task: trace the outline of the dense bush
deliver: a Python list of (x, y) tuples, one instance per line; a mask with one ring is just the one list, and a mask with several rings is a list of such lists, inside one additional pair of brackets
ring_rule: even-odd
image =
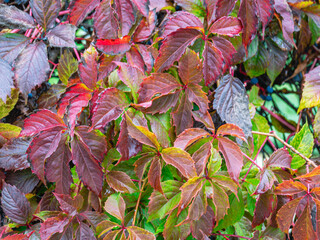
[(320, 68), (319, 64), (320, 6), (318, 1), (282, 0), (84, 0), (26, 0), (0, 1), (0, 71), (1, 75), (0, 104), (0, 175), (2, 226), (0, 230), (0, 238), (8, 240), (13, 239), (128, 239), (132, 240), (171, 239), (320, 239), (320, 167), (318, 167), (320, 123)]

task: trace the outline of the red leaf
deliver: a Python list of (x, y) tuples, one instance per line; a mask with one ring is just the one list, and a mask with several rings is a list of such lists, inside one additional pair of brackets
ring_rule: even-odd
[(5, 240), (26, 240), (30, 239), (26, 236), (28, 235), (22, 234), (12, 234), (14, 235), (10, 235), (2, 239)]
[(213, 202), (215, 206), (215, 219), (217, 224), (223, 218), (227, 212), (227, 208), (228, 210), (230, 208), (228, 195), (226, 193), (222, 188), (217, 185), (213, 183), (212, 182), (213, 194)]
[(202, 36), (202, 34), (198, 29), (192, 28), (186, 28), (182, 29), (179, 29), (176, 31), (168, 35), (167, 37), (164, 41), (160, 49), (160, 53), (157, 59), (154, 67), (156, 72), (160, 72), (169, 68), (175, 61), (179, 60), (182, 55), (185, 51), (186, 48), (190, 45), (198, 38)]
[(76, 232), (76, 239), (82, 240), (91, 239), (96, 239), (95, 235), (92, 229), (86, 224), (82, 222), (80, 222), (79, 226)]
[(30, 3), (32, 13), (38, 23), (42, 26), (44, 30), (47, 30), (53, 26), (58, 15), (60, 10), (61, 6), (60, 0), (31, 0)]
[(0, 9), (0, 20), (2, 27), (7, 27), (5, 28), (13, 29), (17, 28), (25, 31), (25, 30), (34, 28), (36, 26), (34, 22), (34, 20), (28, 13), (21, 10), (14, 6), (10, 6), (3, 4), (1, 4)]
[(272, 212), (274, 203), (274, 194), (271, 193), (271, 191), (269, 191), (262, 194), (260, 194), (256, 203), (253, 220), (252, 223), (252, 227), (255, 228), (255, 227), (260, 225), (261, 224), (269, 217)]
[(179, 62), (179, 75), (182, 81), (185, 85), (187, 85), (191, 83), (197, 84), (198, 83), (202, 80), (203, 76), (202, 75), (202, 68), (200, 60), (198, 55), (192, 50), (187, 49), (185, 53), (181, 58)]
[(205, 46), (202, 54), (203, 56), (203, 75), (205, 80), (205, 84), (208, 85), (214, 82), (220, 75), (222, 71), (223, 61), (223, 56), (221, 52), (218, 48), (216, 48), (214, 44), (209, 41), (205, 41)]
[(287, 1), (283, 0), (275, 0), (275, 4), (274, 7), (277, 12), (281, 15), (282, 19), (282, 31), (284, 39), (290, 43), (295, 46), (295, 44), (293, 38), (294, 26), (294, 22), (292, 12), (290, 7), (289, 6)]
[(153, 159), (154, 155), (150, 155), (147, 153), (141, 157), (134, 163), (135, 169), (136, 174), (140, 181), (140, 183), (142, 179), (145, 171), (147, 167), (147, 164)]
[(288, 151), (289, 150), (283, 149), (279, 149), (273, 153), (270, 157), (266, 163), (265, 168), (274, 166), (275, 167), (281, 167), (290, 168), (291, 166), (291, 162), (292, 158)]
[(133, 41), (136, 42), (140, 42), (147, 41), (151, 36), (155, 28), (156, 20), (156, 12), (154, 11), (150, 11), (149, 14), (148, 18), (143, 18), (135, 31), (133, 37)]
[(210, 142), (208, 142), (204, 144), (192, 155), (192, 159), (194, 160), (195, 164), (195, 168), (198, 176), (202, 175), (207, 164), (208, 160), (211, 155), (211, 151), (212, 145)]
[(216, 4), (216, 19), (218, 19), (224, 16), (226, 16), (234, 9), (235, 3), (238, 1), (232, 0), (218, 0)]
[(213, 23), (209, 30), (210, 33), (232, 37), (239, 34), (241, 32), (242, 28), (242, 26), (240, 21), (238, 18), (230, 17), (222, 17)]
[(120, 132), (116, 147), (117, 147), (117, 149), (121, 155), (121, 157), (119, 160), (119, 161), (123, 161), (128, 160), (132, 157), (138, 154), (142, 149), (142, 144), (135, 139), (130, 136), (127, 129), (127, 124), (125, 119), (123, 119), (120, 126)]
[(200, 190), (198, 194), (195, 197), (189, 208), (188, 213), (187, 219), (183, 222), (190, 222), (199, 220), (204, 214), (206, 212), (207, 208), (207, 197), (203, 190)]
[(133, 240), (156, 240), (156, 237), (150, 232), (144, 229), (134, 226), (128, 226), (127, 229), (129, 233), (130, 239)]
[(186, 129), (190, 128), (193, 126), (192, 113), (192, 107), (193, 109), (192, 103), (191, 103), (186, 95), (187, 94), (182, 94), (181, 99), (180, 97), (179, 105), (174, 109), (172, 113), (173, 121), (177, 135), (181, 133)]
[(86, 18), (88, 14), (94, 10), (99, 4), (100, 1), (98, 0), (73, 0), (71, 4), (70, 9), (69, 19), (70, 23), (77, 26)]
[(22, 192), (14, 186), (5, 183), (3, 188), (2, 190), (1, 205), (4, 212), (6, 216), (7, 216), (13, 221), (16, 223), (21, 224), (25, 224), (29, 221), (32, 214), (30, 204), (25, 196), (23, 192)]
[(242, 23), (243, 28), (242, 35), (242, 41), (244, 46), (247, 52), (248, 45), (251, 43), (256, 33), (258, 26), (258, 18), (256, 14), (257, 9), (257, 5), (256, 1), (252, 0), (242, 0), (240, 4), (240, 6), (238, 16), (240, 19)]
[(72, 217), (76, 215), (78, 211), (79, 210), (80, 210), (83, 204), (83, 198), (81, 195), (77, 195), (73, 198), (72, 198), (68, 195), (58, 194), (54, 194), (60, 205), (61, 210), (63, 211)]
[(255, 189), (255, 194), (260, 194), (264, 193), (268, 190), (272, 188), (276, 179), (275, 175), (274, 174), (271, 170), (267, 169), (264, 169), (263, 172), (260, 173), (260, 179), (259, 186), (258, 184), (256, 191)]
[(62, 129), (58, 127), (53, 129), (49, 131), (42, 132), (41, 134), (34, 138), (29, 147), (27, 151), (28, 156), (28, 160), (32, 161), (31, 162), (33, 172), (34, 172), (43, 183), (46, 183), (45, 176), (45, 163), (48, 158), (56, 151), (61, 138)]
[(98, 79), (98, 62), (97, 64), (98, 53), (94, 47), (92, 46), (91, 46), (87, 49), (86, 49), (84, 53), (80, 64), (79, 65), (79, 76), (81, 80), (87, 87), (91, 89), (95, 89), (96, 87), (96, 83)]
[(67, 225), (68, 225), (70, 220), (66, 217), (62, 215), (58, 215), (60, 216), (49, 218), (45, 221), (46, 222), (41, 223), (40, 233), (41, 237), (41, 239), (45, 240), (50, 239), (51, 236), (56, 233), (62, 233)]
[(0, 99), (1, 101), (1, 98), (4, 103), (6, 102), (7, 96), (11, 97), (11, 89), (14, 88), (13, 81), (14, 74), (10, 65), (10, 64), (0, 58), (0, 72), (2, 76), (0, 94)]
[(236, 125), (242, 129), (247, 139), (251, 134), (252, 126), (250, 117), (249, 106), (248, 108), (249, 103), (245, 88), (244, 88), (243, 84), (239, 79), (232, 76), (228, 74), (223, 77), (219, 86), (215, 91), (215, 98), (213, 102), (213, 108), (217, 110), (218, 113), (222, 120), (228, 123), (232, 123)]
[(157, 190), (161, 193), (164, 194), (161, 186), (161, 163), (159, 157), (155, 156), (152, 161), (150, 167), (148, 174), (148, 181), (151, 186), (156, 190)]
[(2, 147), (0, 153), (0, 168), (2, 168), (6, 170), (6, 171), (11, 170), (16, 171), (18, 170), (22, 170), (30, 167), (30, 165), (28, 161), (27, 160), (27, 156), (26, 152), (28, 148), (31, 141), (30, 140), (26, 140), (22, 138), (17, 138), (9, 141), (5, 144)]
[(122, 36), (128, 35), (130, 30), (132, 26), (135, 21), (135, 17), (134, 10), (133, 6), (130, 0), (116, 0), (115, 2), (114, 0), (115, 7), (121, 28)]
[(125, 213), (126, 206), (124, 201), (121, 195), (113, 194), (109, 196), (105, 203), (104, 210), (110, 214), (123, 222), (124, 221)]
[(189, 128), (191, 129), (187, 129), (179, 135), (174, 143), (174, 147), (180, 148), (184, 150), (186, 148), (193, 143), (202, 138), (209, 137), (210, 135), (208, 132), (203, 129), (199, 128)]
[(219, 149), (222, 153), (225, 159), (229, 175), (236, 182), (238, 182), (239, 175), (243, 165), (243, 158), (241, 150), (236, 143), (226, 138), (220, 137), (218, 137), (218, 141)]
[(103, 173), (98, 161), (95, 159), (90, 150), (85, 144), (76, 137), (71, 143), (72, 151), (72, 159), (76, 166), (77, 171), (81, 180), (84, 184), (86, 186), (97, 195), (99, 195), (102, 189), (103, 181)]
[(274, 0), (257, 0), (257, 13), (259, 18), (262, 23), (262, 29), (263, 27), (262, 34), (264, 36), (265, 29), (267, 25), (272, 19), (274, 11)]
[(304, 182), (309, 183), (313, 183), (315, 184), (320, 182), (320, 166), (318, 166), (309, 173), (302, 175), (296, 178), (297, 179), (303, 180)]
[(131, 90), (134, 97), (137, 92), (138, 92), (140, 85), (141, 84), (143, 79), (145, 76), (143, 72), (141, 70), (126, 63), (117, 62), (118, 67), (119, 65), (118, 74), (122, 82), (128, 86)]
[(114, 39), (118, 38), (119, 23), (116, 17), (116, 13), (114, 9), (111, 7), (110, 2), (109, 0), (103, 0), (97, 8), (93, 16), (94, 26), (95, 32), (98, 38), (101, 39)]
[(119, 171), (110, 171), (106, 176), (107, 183), (114, 189), (119, 192), (126, 193), (133, 193), (137, 191), (137, 189), (136, 187), (130, 178), (126, 173)]
[(310, 206), (311, 205), (307, 204), (303, 212), (295, 224), (293, 229), (292, 232), (294, 239), (309, 240), (314, 240), (318, 239), (317, 236), (317, 235), (313, 228), (313, 225), (311, 217)]
[(25, 121), (24, 126), (20, 134), (20, 136), (32, 136), (37, 134), (42, 131), (48, 131), (54, 128), (59, 127), (62, 129), (66, 128), (66, 126), (61, 118), (59, 117), (54, 113), (49, 110), (44, 109), (30, 115)]
[(152, 71), (154, 63), (154, 57), (153, 53), (154, 49), (152, 46), (149, 46), (141, 44), (136, 44), (135, 46), (139, 51), (142, 57), (147, 69), (147, 73), (151, 74), (149, 73)]
[(124, 53), (130, 50), (131, 46), (131, 40), (130, 36), (127, 35), (122, 38), (116, 39), (98, 39), (96, 43), (96, 47), (104, 53), (107, 54), (112, 55), (116, 55)]
[(181, 199), (179, 205), (179, 213), (182, 209), (186, 208), (191, 201), (199, 192), (201, 190), (204, 183), (204, 179), (201, 177), (195, 177), (190, 179), (180, 188), (181, 190)]
[(137, 7), (140, 12), (144, 17), (148, 17), (149, 13), (149, 0), (131, 0), (136, 7)]
[(222, 136), (229, 135), (237, 137), (243, 140), (244, 141), (246, 141), (245, 135), (244, 134), (242, 130), (242, 129), (237, 126), (233, 124), (225, 124), (221, 126), (220, 126), (217, 131), (216, 134), (218, 136)]
[(46, 35), (50, 44), (50, 46), (57, 47), (70, 47), (75, 48), (76, 46), (74, 41), (75, 37), (76, 28), (74, 25), (68, 24), (63, 24), (57, 26), (48, 32)]
[(203, 28), (203, 25), (199, 18), (194, 15), (191, 13), (183, 11), (178, 11), (173, 14), (167, 19), (165, 23), (164, 32), (162, 33), (162, 37), (166, 37), (170, 34), (182, 28), (192, 27)]
[(161, 151), (161, 155), (163, 159), (166, 163), (171, 165), (178, 169), (181, 173), (181, 174), (187, 178), (191, 178), (197, 176), (196, 172), (193, 159), (191, 157), (188, 153), (178, 148), (172, 147), (168, 148), (166, 148)]
[(213, 133), (215, 132), (215, 128), (213, 123), (212, 118), (208, 111), (205, 111), (204, 113), (198, 110), (199, 111), (193, 111), (192, 113), (195, 120), (204, 124), (205, 127)]
[(15, 77), (18, 86), (21, 92), (26, 95), (36, 86), (42, 83), (46, 80), (47, 74), (50, 68), (49, 66), (47, 54), (47, 48), (43, 41), (38, 41), (40, 42), (30, 44), (23, 50), (19, 56), (16, 61), (15, 68)]
[(122, 113), (124, 108), (128, 106), (130, 103), (124, 93), (116, 88), (108, 88), (99, 94), (99, 98), (95, 107), (93, 111), (92, 122), (92, 126), (95, 128), (99, 128), (103, 127), (109, 122), (118, 118)]
[(68, 109), (72, 108), (70, 105), (73, 100), (73, 104), (74, 106), (77, 100), (77, 99), (82, 100), (83, 97), (88, 98), (89, 98), (89, 94), (91, 94), (92, 90), (90, 90), (87, 86), (82, 83), (78, 83), (76, 84), (71, 86), (66, 89), (65, 93), (62, 94), (58, 103), (58, 107), (57, 114), (62, 118)]
[(180, 84), (177, 79), (172, 76), (171, 74), (165, 73), (153, 73), (152, 75), (144, 79), (138, 92), (139, 94), (139, 101), (140, 103), (149, 101), (157, 94), (165, 95), (173, 91), (177, 90), (180, 86)]
[[(10, 64), (12, 64), (17, 58), (20, 53), (28, 44), (30, 39), (21, 34), (11, 33), (2, 33), (4, 34), (0, 34), (0, 58), (1, 58)], [(29, 17), (31, 16), (27, 14)]]
[(214, 227), (214, 223), (213, 225), (215, 218), (214, 213), (211, 207), (208, 206), (205, 214), (197, 221), (192, 222), (190, 227), (192, 232), (192, 236), (197, 239), (209, 240), (210, 239), (209, 237), (211, 234)]
[(128, 116), (126, 114), (127, 129), (131, 137), (144, 144), (155, 148), (158, 150), (160, 149), (160, 145), (154, 133), (150, 132), (146, 127), (140, 126), (136, 126)]
[(290, 195), (298, 194), (302, 192), (308, 192), (308, 188), (303, 184), (301, 182), (290, 180), (285, 180), (275, 188), (274, 193), (278, 195), (287, 195), (292, 196)]
[(122, 57), (121, 55), (111, 56), (103, 54), (100, 58), (99, 61), (99, 65), (98, 80), (100, 80), (105, 78), (118, 66), (112, 61), (120, 61)]
[(131, 47), (131, 48), (126, 54), (127, 63), (133, 67), (135, 67), (142, 71), (143, 73), (146, 69), (146, 68), (142, 54), (138, 51), (137, 47), (136, 46), (138, 45), (135, 45)]
[(232, 63), (232, 59), (233, 55), (237, 52), (231, 42), (227, 40), (224, 38), (216, 36), (213, 36), (212, 39), (214, 44), (218, 50), (220, 50), (221, 53), (223, 57), (224, 62), (224, 66), (222, 72), (224, 72), (229, 68)]
[(57, 147), (56, 151), (53, 152), (51, 156), (47, 159), (45, 164), (46, 174), (48, 181), (52, 182), (56, 182), (55, 192), (57, 193), (68, 194), (70, 193), (70, 186), (73, 180), (70, 173), (69, 163), (71, 160), (71, 153), (69, 148), (66, 143), (67, 139), (67, 135), (66, 134), (62, 135), (62, 136), (58, 146)]
[(299, 197), (289, 202), (280, 208), (280, 209), (277, 214), (277, 222), (279, 227), (283, 232), (288, 233), (289, 227), (291, 226), (293, 219), (293, 217), (300, 202), (300, 200), (304, 197)]

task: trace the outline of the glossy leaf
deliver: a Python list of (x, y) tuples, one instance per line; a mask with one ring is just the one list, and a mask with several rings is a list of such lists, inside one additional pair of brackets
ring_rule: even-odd
[(161, 182), (161, 187), (163, 191), (163, 194), (159, 192), (155, 191), (151, 194), (149, 205), (149, 211), (148, 209), (149, 216), (148, 220), (151, 221), (158, 218), (162, 219), (178, 206), (181, 196), (181, 194), (179, 188), (183, 185), (179, 182), (174, 180), (169, 180), (167, 181)]
[(32, 13), (38, 23), (42, 26), (44, 30), (47, 30), (53, 27), (55, 20), (58, 16), (61, 5), (60, 0), (52, 0), (54, 1), (48, 0), (31, 0), (30, 3), (32, 11)]
[(76, 72), (78, 68), (78, 63), (76, 59), (75, 59), (70, 51), (66, 50), (65, 49), (59, 61), (59, 64), (57, 68), (60, 80), (61, 80), (63, 84), (67, 85), (68, 83), (69, 78), (73, 75), (72, 74)]
[(0, 100), (1, 98), (4, 103), (6, 100), (8, 95), (10, 98), (11, 94), (11, 89), (14, 88), (13, 83), (14, 72), (10, 69), (13, 68), (5, 61), (1, 59), (0, 60), (0, 72), (3, 77), (2, 80), (2, 86), (0, 90)]
[(11, 170), (20, 170), (25, 169), (30, 167), (30, 165), (28, 161), (27, 160), (27, 156), (26, 152), (29, 146), (30, 142), (30, 140), (25, 140), (21, 138), (17, 138), (7, 142), (4, 146), (2, 146), (0, 153), (0, 168), (2, 168), (6, 170), (6, 171)]
[(42, 83), (46, 80), (46, 75), (49, 70), (49, 66), (47, 54), (47, 48), (45, 44), (41, 41), (30, 44), (23, 50), (19, 56), (16, 61), (15, 70), (15, 77), (18, 86), (21, 92), (26, 95), (36, 86)]
[(235, 78), (230, 75), (227, 75), (222, 78), (222, 82), (216, 90), (215, 97), (213, 104), (213, 108), (217, 110), (218, 113), (222, 120), (228, 123), (232, 123), (236, 125), (242, 129), (246, 137), (246, 138), (251, 135), (251, 130), (252, 126), (250, 116), (248, 104), (249, 104), (245, 89), (241, 81), (237, 78)]
[(234, 47), (232, 43), (226, 39), (221, 37), (215, 36), (212, 39), (214, 44), (216, 47), (221, 53), (224, 61), (223, 66), (222, 72), (224, 72), (230, 67), (233, 62), (232, 61), (233, 55), (237, 52)]
[(3, 189), (2, 190), (1, 205), (4, 212), (6, 216), (7, 216), (13, 221), (19, 224), (23, 224), (27, 223), (30, 219), (32, 213), (31, 210), (30, 204), (24, 194), (18, 189), (14, 186), (8, 185), (10, 184), (5, 184)]
[(96, 43), (96, 47), (104, 53), (110, 55), (116, 55), (124, 53), (130, 50), (131, 46), (131, 40), (130, 36), (127, 35), (123, 37), (118, 39), (98, 39)]
[(256, 14), (257, 5), (256, 1), (252, 0), (243, 0), (242, 2), (241, 0), (238, 16), (240, 19), (242, 23), (243, 28), (242, 35), (242, 41), (245, 48), (247, 50), (249, 45), (254, 37), (256, 33), (258, 26), (258, 18)]
[(179, 105), (173, 110), (172, 115), (173, 119), (173, 123), (175, 127), (177, 135), (181, 133), (186, 129), (191, 128), (193, 124), (192, 115), (192, 104), (187, 97), (186, 94), (181, 94), (181, 98), (179, 100)]
[(194, 160), (195, 164), (195, 168), (198, 176), (199, 176), (203, 173), (206, 166), (209, 158), (211, 155), (212, 148), (212, 144), (209, 142), (208, 142), (203, 145), (192, 155), (192, 159)]
[(264, 46), (259, 45), (258, 50), (254, 56), (247, 60), (244, 64), (245, 69), (247, 73), (250, 77), (251, 78), (257, 77), (265, 73), (267, 69), (269, 62), (269, 58), (267, 50), (264, 47)]
[(77, 210), (78, 210), (82, 207), (83, 203), (83, 198), (81, 195), (77, 195), (73, 198), (72, 198), (68, 195), (59, 194), (55, 193), (54, 195), (55, 197), (58, 201), (60, 205), (60, 209), (64, 212), (73, 217), (74, 216), (77, 214)]
[(107, 183), (114, 189), (118, 192), (128, 193), (132, 193), (137, 191), (137, 187), (134, 184), (130, 178), (126, 173), (119, 171), (110, 171), (106, 176)]
[(96, 240), (95, 235), (92, 229), (86, 224), (82, 222), (80, 222), (79, 226), (76, 232), (76, 238), (80, 240), (90, 239), (94, 240), (95, 238)]
[(216, 80), (220, 75), (222, 71), (223, 61), (223, 57), (222, 53), (214, 44), (209, 41), (207, 41), (206, 40), (204, 49), (202, 54), (204, 59), (203, 62), (203, 75), (205, 80), (205, 84), (208, 85), (216, 81)]
[(220, 18), (212, 24), (209, 30), (210, 33), (232, 37), (239, 34), (241, 32), (242, 28), (242, 26), (240, 21), (238, 18), (228, 17), (222, 17)]
[(303, 184), (297, 181), (290, 180), (286, 180), (279, 184), (274, 191), (275, 194), (280, 195), (292, 195), (297, 194), (304, 191), (306, 192), (308, 191), (307, 187)]
[(188, 153), (178, 148), (172, 147), (164, 149), (161, 151), (161, 155), (163, 159), (166, 163), (171, 165), (178, 169), (181, 173), (181, 174), (187, 178), (191, 178), (197, 176), (196, 172), (193, 159), (191, 157)]
[(139, 11), (143, 16), (148, 17), (149, 11), (149, 1), (147, 0), (132, 0), (133, 4), (136, 6)]
[(50, 46), (57, 47), (70, 47), (75, 48), (76, 46), (75, 41), (74, 43), (76, 28), (74, 25), (68, 24), (62, 24), (64, 25), (59, 25), (54, 28), (47, 33), (46, 37), (47, 37), (50, 44)]
[(69, 222), (70, 220), (66, 217), (62, 215), (60, 215), (56, 217), (49, 218), (41, 224), (40, 232), (41, 238), (45, 240), (50, 239), (50, 237), (56, 233), (61, 233), (63, 232), (65, 227)]
[(115, 3), (115, 9), (116, 9), (119, 20), (122, 36), (128, 35), (131, 28), (135, 20), (135, 16), (133, 6), (130, 0), (116, 0)]
[(320, 104), (320, 94), (318, 90), (320, 81), (320, 76), (319, 78), (320, 70), (320, 66), (319, 66), (317, 67), (316, 67), (305, 75), (305, 80), (302, 94), (302, 98), (299, 107), (298, 111), (300, 112), (302, 109), (306, 108), (310, 108), (316, 106)]
[(152, 233), (144, 229), (134, 226), (128, 226), (127, 229), (129, 233), (130, 239), (133, 240), (155, 240), (156, 238)]
[(264, 169), (260, 174), (260, 181), (255, 192), (257, 194), (261, 194), (266, 192), (267, 190), (272, 189), (273, 184), (274, 186), (274, 180), (275, 182), (276, 178), (273, 172), (269, 169)]
[(154, 95), (158, 94), (165, 95), (179, 88), (181, 86), (180, 85), (176, 78), (174, 78), (171, 74), (165, 73), (153, 73), (152, 75), (144, 79), (138, 92), (139, 94), (139, 102), (146, 102), (151, 100)]
[(272, 212), (273, 208), (274, 200), (274, 195), (269, 191), (262, 194), (260, 194), (257, 200), (255, 209), (254, 213), (254, 217), (252, 222), (252, 226), (253, 228), (260, 225), (261, 224), (269, 217)]
[(129, 102), (125, 94), (121, 91), (115, 88), (108, 88), (99, 94), (99, 98), (95, 107), (93, 111), (92, 122), (92, 126), (95, 128), (99, 128), (103, 127), (109, 122), (118, 118), (122, 113), (124, 108), (128, 106)]
[(84, 52), (83, 56), (82, 61), (79, 65), (79, 76), (81, 80), (88, 88), (93, 89), (96, 87), (96, 83), (98, 79), (98, 61), (97, 63), (98, 54), (97, 50), (93, 47), (91, 46)]
[(11, 64), (14, 62), (20, 53), (28, 44), (30, 39), (27, 37), (23, 35), (14, 33), (2, 33), (4, 34), (0, 34), (0, 58), (1, 58)]
[(124, 220), (125, 209), (126, 207), (125, 203), (123, 199), (120, 195), (114, 194), (112, 195), (110, 195), (105, 203), (104, 210), (113, 216), (117, 218), (123, 222)]
[(279, 167), (290, 168), (292, 159), (290, 155), (289, 154), (288, 150), (284, 149), (279, 149), (273, 153), (267, 161), (265, 165), (265, 168), (270, 167)]
[(273, 16), (274, 10), (274, 0), (257, 0), (257, 13), (260, 20), (261, 21), (263, 30), (262, 31), (263, 37), (267, 25), (271, 20)]
[(203, 129), (199, 128), (191, 128), (187, 129), (179, 135), (174, 143), (174, 147), (183, 149), (183, 150), (185, 149), (193, 143), (200, 139), (207, 137), (211, 136), (210, 135), (208, 132)]
[(32, 136), (37, 134), (42, 131), (48, 131), (54, 128), (58, 128), (62, 129), (66, 128), (66, 126), (61, 118), (59, 117), (54, 113), (49, 110), (44, 109), (30, 115), (25, 121), (24, 126), (20, 134), (20, 136)]
[(87, 145), (86, 145), (79, 139), (75, 138), (71, 143), (72, 155), (73, 162), (75, 163), (77, 172), (78, 172), (80, 178), (84, 184), (86, 186), (97, 195), (99, 195), (102, 189), (103, 179), (103, 173), (99, 162), (95, 159)]
[(98, 0), (76, 0), (74, 1), (73, 1), (71, 7), (70, 5), (70, 10), (69, 19), (70, 23), (76, 26), (78, 26), (87, 16), (90, 12), (98, 6), (100, 1)]
[(12, 29), (16, 29), (16, 28), (24, 30), (30, 29), (35, 27), (35, 24), (33, 18), (27, 13), (21, 10), (14, 6), (9, 6), (1, 3), (0, 8), (0, 23), (1, 27), (9, 28)]
[(143, 18), (134, 33), (133, 40), (135, 42), (140, 42), (147, 41), (152, 35), (154, 31), (156, 26), (157, 16), (155, 10), (151, 11), (149, 11), (149, 15), (147, 18)]
[(242, 129), (237, 126), (233, 124), (223, 124), (225, 125), (220, 126), (217, 131), (216, 134), (218, 136), (223, 136), (228, 135), (237, 137), (243, 140), (244, 141), (246, 141), (246, 139), (244, 134), (242, 130)]
[(39, 181), (38, 177), (32, 173), (30, 169), (24, 169), (26, 170), (11, 172), (7, 172), (6, 177), (6, 183), (11, 184), (9, 185), (14, 185), (22, 192), (26, 194), (31, 193), (35, 188), (38, 185)]
[(156, 190), (163, 194), (163, 191), (161, 185), (161, 165), (160, 158), (156, 156), (153, 159), (151, 162), (148, 174), (148, 181), (151, 186)]
[(239, 175), (243, 165), (243, 157), (240, 149), (237, 144), (227, 138), (219, 137), (218, 139), (219, 151), (221, 151), (226, 161), (228, 172), (231, 178), (236, 182), (238, 182)]
[(160, 49), (160, 53), (157, 59), (156, 60), (155, 65), (154, 67), (156, 72), (160, 72), (169, 68), (175, 61), (179, 60), (182, 55), (187, 47), (192, 44), (195, 40), (201, 36), (201, 32), (199, 32), (199, 30), (192, 28), (186, 28), (182, 29), (179, 29), (176, 31), (168, 35)]

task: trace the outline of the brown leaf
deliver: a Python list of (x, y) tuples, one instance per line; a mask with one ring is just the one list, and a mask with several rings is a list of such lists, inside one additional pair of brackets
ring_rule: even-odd
[(119, 171), (110, 171), (106, 176), (107, 183), (114, 189), (119, 192), (126, 193), (132, 193), (136, 191), (137, 191), (137, 188), (134, 184), (130, 178), (125, 172)]
[(110, 214), (123, 222), (124, 221), (126, 205), (123, 199), (120, 195), (114, 194), (109, 196), (105, 203), (104, 210)]
[(161, 185), (161, 165), (160, 158), (157, 156), (155, 156), (152, 161), (150, 167), (148, 174), (148, 181), (151, 186), (156, 190), (157, 190), (163, 194), (163, 191)]

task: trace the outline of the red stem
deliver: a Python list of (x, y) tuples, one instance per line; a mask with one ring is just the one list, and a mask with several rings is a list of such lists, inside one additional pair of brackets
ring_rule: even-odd
[(294, 132), (296, 131), (295, 127), (290, 124), (282, 118), (270, 110), (264, 106), (261, 106), (262, 109), (267, 112), (281, 123)]
[(70, 12), (69, 8), (68, 10), (62, 11), (59, 12), (59, 16), (67, 14), (71, 13)]
[(73, 48), (78, 61), (82, 60), (81, 59), (78, 52), (76, 48)]
[(244, 156), (255, 165), (257, 166), (260, 171), (264, 171), (263, 170), (257, 163), (244, 153), (242, 151), (242, 155)]
[(268, 140), (267, 140), (269, 144), (270, 144), (274, 151), (278, 150), (277, 149), (273, 143), (269, 138)]

